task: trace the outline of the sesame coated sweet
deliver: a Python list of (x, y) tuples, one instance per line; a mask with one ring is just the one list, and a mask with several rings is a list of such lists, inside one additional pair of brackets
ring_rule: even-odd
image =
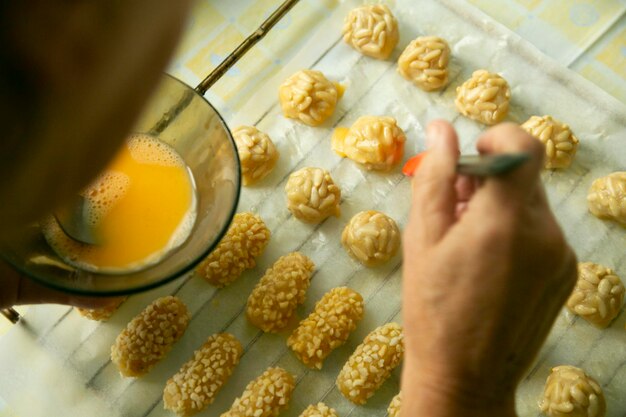
[(592, 184), (587, 197), (588, 206), (591, 213), (601, 219), (606, 219), (616, 221), (626, 228), (626, 171), (612, 173), (606, 176), (596, 179)]
[(290, 336), (287, 341), (287, 345), (291, 348), (299, 359), (308, 367), (321, 369), (325, 359), (332, 351), (346, 342), (351, 332), (355, 329), (358, 322), (362, 319), (364, 312), (364, 305), (362, 296), (352, 289), (345, 287), (337, 287), (326, 293), (316, 304), (313, 312), (305, 319), (301, 321), (299, 325)]
[(320, 403), (314, 405), (310, 405), (301, 413), (299, 417), (339, 417), (335, 409), (329, 407), (322, 402), (318, 402)]
[(341, 241), (348, 254), (366, 266), (371, 267), (384, 263), (393, 257), (397, 252), (400, 246), (400, 232), (396, 223), (393, 219), (381, 212), (370, 210), (360, 212), (353, 216), (342, 232)]
[(425, 36), (417, 38), (410, 42), (401, 55), (398, 60), (398, 72), (405, 78), (410, 81), (420, 88), (426, 91), (431, 91), (439, 89), (445, 86), (448, 82), (448, 65), (450, 53), (450, 48), (445, 40), (436, 36)]
[(397, 20), (386, 5), (380, 4), (373, 5), (363, 5), (352, 10), (345, 18), (342, 33), (345, 42), (364, 55), (379, 59), (387, 59), (399, 41), (399, 33)]
[(550, 169), (565, 168), (569, 166), (576, 153), (578, 147), (579, 141), (573, 134), (569, 126), (549, 116), (533, 116), (521, 126), (524, 130), (541, 141), (545, 147), (545, 154), (544, 167)]
[(287, 206), (290, 212), (297, 218), (302, 221), (309, 223), (317, 223), (322, 221), (332, 215), (338, 217), (340, 214), (340, 209), (341, 193), (340, 188), (336, 185), (328, 171), (321, 168), (313, 167), (305, 167), (291, 174), (285, 187), (285, 192), (287, 196)]
[(288, 372), (281, 368), (269, 368), (261, 375), (247, 385), (242, 395), (236, 399), (229, 410), (221, 415), (221, 417), (274, 417), (287, 408), (295, 385), (293, 376)]
[(164, 408), (170, 410), (183, 417), (191, 416), (201, 411), (207, 406), (213, 402), (217, 394), (223, 386), (227, 382), (239, 360), (243, 350), (240, 342), (232, 334), (224, 333), (210, 336), (202, 346), (194, 352), (193, 358), (184, 364), (177, 373), (167, 381), (163, 394)]
[(402, 327), (396, 323), (388, 323), (373, 330), (356, 349), (344, 366), (337, 377), (336, 385), (347, 399), (357, 404), (364, 404), (389, 377), (391, 373), (400, 363), (403, 357), (404, 348)]
[(121, 297), (105, 307), (89, 309), (83, 308), (76, 308), (76, 309), (80, 315), (88, 319), (96, 321), (106, 321), (117, 311), (119, 307), (126, 299), (126, 297)]
[(552, 368), (551, 372), (546, 382), (542, 400), (539, 405), (542, 412), (550, 417), (604, 417), (606, 412), (606, 404), (603, 392), (599, 384), (581, 369), (573, 366), (565, 365)]
[(331, 147), (339, 156), (348, 158), (360, 164), (368, 170), (387, 171), (391, 169), (402, 160), (406, 136), (393, 117), (383, 116), (363, 116), (358, 118), (348, 130), (341, 128), (336, 129), (331, 140)]
[(283, 82), (279, 88), (279, 100), (285, 117), (298, 120), (303, 123), (310, 126), (318, 126), (331, 116), (335, 109), (338, 101), (343, 93), (343, 89), (338, 85), (328, 80), (322, 72), (314, 70), (303, 70), (295, 73)]
[(166, 356), (175, 344), (183, 335), (188, 325), (190, 318), (187, 307), (179, 298), (172, 296), (166, 296), (156, 300), (147, 307), (131, 321), (117, 338), (111, 349), (111, 360), (118, 368), (122, 376), (131, 377), (137, 377), (146, 374), (155, 364)]
[(510, 90), (507, 81), (499, 75), (482, 69), (474, 72), (471, 78), (464, 82), (461, 86), (457, 87), (457, 96), (455, 102), (457, 108), (461, 114), (486, 125), (493, 125), (501, 122), (508, 113), (510, 97)]
[(283, 329), (288, 324), (294, 313), (297, 306), (304, 303), (306, 292), (310, 284), (310, 279), (315, 267), (314, 263), (306, 256), (298, 252), (293, 252), (278, 259), (267, 271), (253, 290), (248, 299), (246, 312), (248, 320), (254, 325), (266, 332), (277, 332)]
[(261, 218), (253, 213), (236, 213), (227, 233), (217, 246), (200, 264), (197, 268), (197, 273), (214, 286), (223, 287), (232, 283), (246, 270), (253, 268), (256, 264), (256, 258), (262, 254), (270, 239), (270, 232)]
[(400, 393), (395, 396), (394, 396), (387, 409), (388, 417), (400, 417), (401, 406), (402, 402), (402, 394)]
[(250, 185), (260, 180), (269, 174), (273, 169), (279, 157), (279, 153), (269, 136), (265, 133), (252, 126), (240, 126), (232, 130), (240, 161), (243, 183), (245, 186)]
[(590, 262), (578, 263), (578, 279), (574, 289), (566, 304), (567, 308), (573, 313), (579, 315), (592, 324), (598, 327), (603, 328), (607, 327), (610, 323), (619, 313), (623, 304), (625, 289), (619, 277), (613, 270), (604, 266)]

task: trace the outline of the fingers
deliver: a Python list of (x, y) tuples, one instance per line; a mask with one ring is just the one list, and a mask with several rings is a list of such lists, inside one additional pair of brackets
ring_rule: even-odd
[(525, 201), (536, 193), (539, 182), (539, 174), (543, 164), (544, 152), (543, 144), (516, 125), (511, 123), (504, 123), (490, 129), (478, 140), (477, 147), (480, 153), (487, 154), (524, 152), (530, 154), (530, 160), (510, 173), (504, 175), (486, 179), (483, 189), (491, 196), (503, 201)]
[(457, 197), (455, 188), (456, 176), (456, 165), (459, 151), (457, 134), (449, 123), (440, 120), (430, 123), (427, 129), (427, 144), (429, 151), (414, 176), (412, 182), (413, 196), (411, 214), (411, 220), (416, 226), (425, 244), (436, 242), (444, 236), (447, 230), (455, 221), (455, 217)]

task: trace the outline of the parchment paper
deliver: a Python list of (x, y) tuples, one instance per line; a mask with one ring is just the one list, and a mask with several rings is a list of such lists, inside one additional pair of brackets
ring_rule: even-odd
[[(393, 115), (408, 136), (406, 158), (423, 149), (424, 127), (432, 118), (449, 118), (459, 131), (463, 153), (472, 153), (476, 139), (484, 127), (458, 115), (453, 104), (455, 87), (481, 67), (501, 74), (510, 82), (513, 97), (510, 120), (523, 123), (532, 114), (549, 114), (570, 124), (582, 144), (571, 168), (542, 175), (554, 209), (580, 259), (611, 265), (626, 280), (626, 229), (594, 218), (586, 210), (585, 195), (594, 178), (626, 168), (626, 108), (616, 100), (542, 54), (527, 42), (460, 0), (398, 0), (390, 5), (400, 23), (401, 41), (392, 59), (383, 62), (362, 56), (340, 40), (341, 21), (350, 8), (361, 2), (345, 1), (319, 28), (306, 47), (270, 82), (260, 87), (240, 113), (228, 118), (230, 125), (255, 124), (273, 138), (281, 154), (276, 170), (257, 187), (243, 189), (239, 211), (251, 210), (261, 215), (272, 232), (272, 241), (256, 266), (228, 288), (217, 290), (192, 275), (153, 291), (130, 298), (109, 322), (102, 324), (87, 321), (67, 307), (42, 306), (29, 309), (24, 321), (0, 340), (1, 373), (0, 394), (20, 416), (170, 416), (162, 408), (161, 396), (164, 383), (210, 334), (227, 330), (237, 336), (246, 349), (240, 364), (214, 404), (201, 415), (220, 416), (249, 381), (269, 366), (281, 366), (294, 374), (298, 382), (287, 416), (297, 416), (308, 404), (324, 401), (344, 416), (383, 416), (391, 397), (398, 392), (399, 370), (364, 407), (355, 407), (334, 388), (335, 377), (352, 351), (372, 328), (391, 320), (400, 321), (400, 287), (401, 261), (398, 257), (380, 268), (368, 270), (349, 258), (338, 242), (341, 230), (353, 214), (370, 208), (384, 211), (404, 226), (409, 205), (410, 183), (396, 170), (387, 174), (367, 173), (330, 150), (330, 137), (334, 126), (348, 126), (361, 115)], [(247, 323), (244, 312), (246, 297), (266, 269), (280, 256), (296, 249), (311, 257), (318, 267), (305, 303), (297, 311), (302, 319), (327, 290), (345, 284), (360, 292), (366, 300), (366, 315), (346, 344), (327, 358), (322, 371), (309, 371), (286, 349), (286, 334), (266, 335)], [(626, 315), (623, 311), (608, 330), (597, 330), (581, 319), (562, 312), (544, 348), (519, 390), (517, 405), (520, 416), (539, 416), (537, 402), (550, 367), (569, 363), (583, 368), (601, 383), (608, 401), (608, 417), (626, 416)], [(193, 316), (189, 329), (167, 358), (140, 380), (122, 379), (109, 360), (109, 347), (127, 322), (157, 296), (175, 292), (188, 305)], [(283, 118), (276, 100), (278, 86), (290, 73), (302, 68), (315, 68), (348, 87), (334, 115), (324, 126), (315, 129)], [(293, 218), (286, 208), (283, 189), (289, 172), (309, 165), (328, 169), (342, 190), (341, 218), (330, 218), (319, 226), (306, 225)], [(395, 61), (406, 44), (420, 34), (437, 34), (447, 39), (452, 47), (451, 84), (441, 93), (424, 93), (397, 74)]]

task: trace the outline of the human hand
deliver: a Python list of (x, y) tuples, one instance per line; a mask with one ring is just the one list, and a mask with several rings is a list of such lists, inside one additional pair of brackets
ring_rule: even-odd
[(50, 303), (51, 304), (63, 304), (85, 308), (103, 308), (120, 302), (120, 297), (109, 298), (80, 296), (66, 293), (43, 286), (28, 278), (22, 275), (6, 262), (0, 260), (0, 308), (5, 308), (17, 305)]
[(532, 158), (516, 171), (494, 178), (487, 178), (480, 186), (474, 180), (456, 176), (455, 165), (459, 152), (456, 134), (450, 124), (438, 120), (428, 127), (427, 134), (430, 151), (413, 177), (413, 199), (409, 222), (404, 233), (403, 307), (406, 353), (402, 383), (403, 399), (402, 416), (500, 416), (514, 416), (514, 394), (517, 385), (543, 343), (557, 315), (573, 288), (576, 278), (576, 259), (549, 207), (539, 176), (544, 151), (541, 143), (513, 124), (503, 124), (489, 130), (479, 139), (477, 147), (481, 153), (528, 152)]

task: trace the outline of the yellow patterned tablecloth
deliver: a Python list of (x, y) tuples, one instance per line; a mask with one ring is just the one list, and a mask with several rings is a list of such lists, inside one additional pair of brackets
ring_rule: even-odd
[[(477, 7), (527, 40), (553, 59), (579, 73), (626, 104), (626, 0), (467, 0)], [(169, 71), (194, 86), (250, 33), (280, 4), (281, 0), (198, 0), (186, 32)], [(311, 34), (314, 27), (337, 7), (337, 0), (303, 0), (273, 29), (271, 33), (232, 69), (207, 93), (207, 97), (227, 118), (243, 106), (256, 88), (282, 68), (282, 64), (290, 59)], [(5, 407), (0, 398), (0, 417), (14, 417), (13, 413)], [(0, 320), (0, 337), (10, 328), (8, 322)]]

